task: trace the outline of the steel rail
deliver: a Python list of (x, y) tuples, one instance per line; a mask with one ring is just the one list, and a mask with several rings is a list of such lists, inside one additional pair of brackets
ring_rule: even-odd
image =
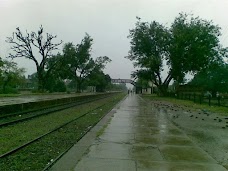
[[(50, 164), (45, 167), (42, 171), (48, 171), (59, 159), (71, 149), (74, 145), (73, 143), (72, 145), (65, 150), (54, 159)], [(75, 143), (76, 143), (84, 137), (95, 125), (103, 119), (106, 115), (104, 115), (96, 122), (87, 130), (79, 137)], [(119, 104), (128, 96), (126, 96), (117, 104)], [(111, 109), (106, 113), (108, 113), (113, 109)]]
[(52, 167), (54, 163), (55, 163), (65, 154), (73, 147), (75, 143), (76, 143), (80, 140), (94, 127), (105, 115), (101, 117), (97, 122), (93, 123), (93, 124), (89, 129), (84, 132), (83, 133), (77, 140), (74, 144), (71, 145), (59, 155), (47, 166), (41, 171), (46, 171), (50, 169), (50, 167)]
[(11, 150), (0, 155), (0, 159), (8, 156), (20, 150), (25, 147), (26, 147), (31, 144), (50, 134), (58, 130), (71, 123), (85, 116), (93, 111), (98, 109), (106, 105), (104, 104), (103, 104), (99, 106), (75, 118), (61, 125), (46, 133), (26, 143)]

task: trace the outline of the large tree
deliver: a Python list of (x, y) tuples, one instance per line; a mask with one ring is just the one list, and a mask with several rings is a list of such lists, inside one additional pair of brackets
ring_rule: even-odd
[(169, 83), (171, 79), (170, 72), (164, 81), (162, 78), (162, 73), (164, 65), (163, 61), (167, 60), (169, 55), (168, 50), (170, 43), (171, 36), (169, 30), (159, 23), (154, 21), (150, 23), (146, 22), (141, 22), (140, 18), (138, 18), (134, 29), (130, 30), (129, 38), (131, 39), (131, 48), (129, 54), (127, 58), (134, 61), (134, 66), (140, 68), (132, 74), (133, 76), (142, 78), (153, 82), (158, 88), (162, 93)]
[(64, 62), (66, 67), (65, 68), (67, 73), (66, 76), (70, 79), (72, 79), (77, 82), (77, 91), (81, 91), (81, 87), (83, 80), (83, 79), (93, 66), (94, 62), (91, 56), (90, 52), (91, 52), (92, 41), (93, 41), (91, 37), (87, 34), (86, 35), (82, 40), (81, 43), (76, 45), (76, 46), (71, 43), (67, 43), (64, 45), (63, 52)]
[(94, 60), (91, 56), (91, 52), (93, 39), (92, 39), (87, 33), (83, 39), (82, 39), (81, 43), (76, 45), (76, 46), (71, 43), (68, 43), (64, 45), (63, 52), (63, 60), (65, 65), (65, 69), (67, 78), (72, 79), (77, 83), (77, 90), (79, 93), (82, 89), (82, 84), (93, 71), (99, 69), (103, 69), (107, 63), (111, 61), (108, 57), (104, 56), (105, 57), (99, 57)]
[[(16, 32), (14, 32), (12, 37), (8, 37), (6, 41), (12, 45), (10, 49), (14, 52), (9, 54), (10, 59), (11, 58), (18, 58), (23, 57), (28, 59), (34, 61), (34, 62), (36, 66), (38, 82), (38, 90), (39, 90), (43, 91), (45, 87), (45, 83), (49, 76), (48, 72), (45, 69), (47, 62), (49, 58), (53, 57), (52, 51), (53, 52), (58, 49), (58, 46), (63, 42), (57, 43), (53, 43), (53, 40), (57, 37), (56, 35), (52, 35), (48, 33), (44, 34), (44, 31), (42, 26), (41, 25), (37, 33), (35, 32), (28, 33), (27, 30), (25, 34), (21, 32), (20, 27), (16, 28)], [(49, 67), (50, 70), (54, 67)]]
[(175, 81), (183, 82), (184, 78), (187, 73), (195, 74), (200, 71), (207, 68), (212, 65), (222, 62), (222, 57), (227, 55), (227, 49), (222, 47), (219, 41), (219, 36), (221, 35), (219, 26), (213, 24), (213, 22), (201, 19), (198, 17), (194, 17), (191, 15), (184, 14), (180, 14), (174, 21), (171, 26), (170, 30), (172, 37), (169, 50), (170, 55), (168, 61), (171, 68), (170, 72)]
[(189, 73), (195, 74), (209, 65), (221, 60), (221, 57), (226, 54), (226, 49), (221, 48), (218, 38), (220, 34), (220, 28), (216, 26), (210, 21), (202, 20), (197, 17), (195, 18), (185, 14), (180, 14), (174, 21), (170, 29), (169, 29), (155, 21), (150, 23), (146, 22), (141, 22), (140, 18), (138, 18), (134, 29), (130, 30), (131, 48), (127, 58), (133, 61), (135, 66), (139, 68), (133, 75), (153, 82), (158, 88), (160, 94), (165, 94), (169, 84), (172, 79), (182, 83), (186, 74)]

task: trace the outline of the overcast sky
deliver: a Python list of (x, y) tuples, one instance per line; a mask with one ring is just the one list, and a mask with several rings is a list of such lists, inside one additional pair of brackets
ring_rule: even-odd
[[(151, 21), (155, 20), (168, 26), (172, 23), (175, 17), (181, 12), (191, 13), (204, 19), (211, 20), (222, 28), (222, 34), (221, 41), (224, 46), (228, 46), (228, 0), (0, 0), (0, 20), (1, 24), (0, 33), (0, 56), (4, 58), (10, 52), (8, 44), (5, 41), (7, 36), (11, 36), (16, 27), (20, 27), (22, 31), (37, 31), (40, 25), (42, 24), (46, 32), (58, 35), (57, 43), (60, 39), (66, 42), (80, 43), (86, 32), (94, 39), (92, 54), (93, 57), (102, 56), (107, 56), (111, 58), (112, 62), (108, 64), (105, 72), (113, 78), (130, 78), (130, 74), (134, 69), (132, 63), (128, 60), (124, 58), (128, 53), (130, 46), (128, 37), (129, 29), (133, 28), (136, 21), (136, 16), (138, 16), (144, 21)], [(28, 74), (35, 72), (35, 66), (33, 62), (21, 58), (16, 60), (20, 67), (26, 68)]]

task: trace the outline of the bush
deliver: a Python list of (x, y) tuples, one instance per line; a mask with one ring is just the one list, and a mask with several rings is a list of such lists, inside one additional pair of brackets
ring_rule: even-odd
[(18, 94), (19, 92), (16, 88), (8, 87), (6, 87), (5, 90), (1, 89), (0, 90), (0, 94)]

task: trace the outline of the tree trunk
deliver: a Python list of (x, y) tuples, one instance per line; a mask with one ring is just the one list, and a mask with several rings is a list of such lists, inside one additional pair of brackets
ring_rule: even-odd
[(43, 75), (41, 71), (39, 71), (37, 72), (38, 80), (38, 91), (43, 92), (44, 90), (44, 84), (45, 80), (43, 80)]
[(79, 82), (77, 85), (77, 93), (81, 93), (81, 86)]
[(6, 80), (3, 84), (3, 93), (6, 93), (6, 88), (7, 82)]
[(8, 78), (4, 81), (3, 86), (3, 93), (7, 93), (6, 88), (11, 79), (12, 78)]
[(159, 96), (166, 96), (167, 95), (168, 85), (164, 84), (157, 86), (159, 91)]
[(81, 89), (82, 81), (80, 80), (78, 80), (77, 88), (77, 92), (80, 93), (81, 93)]

